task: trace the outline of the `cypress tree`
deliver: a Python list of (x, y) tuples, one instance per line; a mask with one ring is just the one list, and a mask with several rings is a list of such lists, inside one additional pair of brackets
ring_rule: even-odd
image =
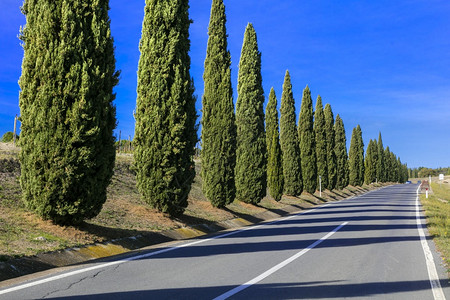
[(349, 184), (355, 186), (359, 185), (359, 176), (358, 174), (359, 170), (358, 161), (359, 163), (358, 156), (358, 139), (357, 137), (356, 126), (352, 131), (349, 154)]
[(366, 184), (370, 184), (376, 181), (377, 177), (377, 168), (378, 158), (377, 160), (378, 155), (377, 142), (372, 140), (370, 140), (370, 141), (367, 148), (366, 155), (364, 162), (365, 162), (365, 167), (364, 180)]
[(292, 86), (289, 72), (287, 70), (286, 72), (283, 85), (283, 91), (281, 100), (280, 117), (280, 143), (282, 152), (283, 162), (284, 192), (288, 195), (301, 195), (303, 187), (302, 182), (302, 176), (300, 160), (300, 152), (298, 140), (298, 134), (296, 126), (295, 103), (292, 91)]
[(358, 155), (358, 164), (359, 168), (358, 175), (358, 186), (362, 186), (364, 182), (364, 145), (362, 135), (362, 131), (360, 125), (358, 124), (356, 129), (357, 131), (357, 135)]
[(408, 168), (406, 162), (405, 164), (401, 164), (401, 176), (400, 183), (404, 183), (409, 179)]
[(379, 182), (385, 182), (386, 180), (386, 172), (385, 165), (384, 152), (384, 148), (380, 131), (379, 134), (377, 145), (377, 158), (378, 156), (377, 165), (377, 177)]
[(349, 154), (349, 171), (350, 169), (349, 177), (349, 181), (350, 185), (357, 186), (361, 186), (364, 182), (364, 147), (362, 139), (362, 133), (361, 129), (359, 125), (352, 130), (352, 135)]
[(135, 158), (137, 186), (145, 201), (152, 207), (174, 216), (182, 214), (187, 206), (187, 198), (195, 173), (193, 158), (195, 145), (197, 140), (196, 127), (195, 97), (193, 95), (193, 84), (189, 73), (190, 65), (190, 59), (188, 53), (190, 48), (189, 33), (190, 22), (188, 11), (188, 0), (180, 1), (167, 1), (147, 0), (145, 10), (140, 48), (141, 54), (138, 69), (138, 79), (134, 158)]
[(392, 182), (392, 168), (390, 155), (390, 151), (389, 146), (387, 146), (384, 151), (384, 157), (386, 173), (385, 178), (385, 182)]
[[(265, 117), (266, 131), (266, 140), (267, 152), (268, 154), (272, 151), (270, 150), (272, 145), (273, 135), (278, 135), (278, 133), (279, 127), (278, 122), (277, 99), (275, 93), (274, 88), (272, 87), (269, 94), (269, 98), (268, 103), (266, 107)], [(270, 166), (269, 164), (268, 167)]]
[(273, 135), (272, 145), (270, 150), (268, 164), (269, 162), (268, 173), (268, 179), (269, 193), (276, 201), (280, 201), (283, 195), (284, 181), (281, 149), (278, 134)]
[(230, 53), (227, 49), (227, 40), (225, 7), (222, 0), (212, 0), (211, 14), (208, 32), (209, 36), (203, 77), (204, 83), (202, 127), (202, 150), (201, 154), (202, 164), (202, 171), (203, 191), (214, 207), (223, 207), (234, 200), (236, 192), (235, 184), (236, 144), (236, 130), (231, 81), (231, 60)]
[(398, 182), (398, 175), (399, 173), (398, 166), (399, 168), (398, 163), (397, 156), (392, 152), (390, 152), (391, 168), (391, 181), (394, 182)]
[(20, 140), (21, 182), (24, 203), (42, 217), (61, 224), (75, 224), (98, 215), (106, 198), (106, 189), (112, 177), (115, 158), (113, 130), (116, 125), (113, 87), (118, 83), (119, 72), (115, 70), (114, 48), (110, 30), (109, 9), (108, 0), (91, 1), (37, 1), (25, 0), (22, 9), (27, 23), (21, 34), (24, 52), (20, 82), (21, 136)]
[(314, 116), (314, 131), (316, 147), (317, 173), (321, 178), (322, 189), (328, 188), (328, 180), (327, 157), (327, 144), (325, 128), (325, 119), (322, 101), (320, 94), (317, 98), (316, 106)]
[(342, 120), (338, 114), (336, 117), (334, 128), (335, 132), (335, 143), (336, 165), (337, 172), (336, 181), (336, 188), (341, 189), (345, 188), (349, 183), (349, 163), (346, 145), (346, 137), (345, 128)]
[(330, 190), (336, 188), (337, 178), (337, 167), (336, 163), (335, 142), (334, 117), (330, 104), (326, 104), (324, 110), (325, 127), (326, 143), (327, 165), (328, 177), (328, 181), (327, 188)]
[(279, 141), (278, 120), (277, 101), (274, 89), (272, 87), (269, 96), (269, 101), (266, 108), (266, 138), (268, 158), (267, 171), (267, 183), (270, 195), (277, 201), (281, 200), (283, 192), (283, 187), (284, 183), (281, 150)]
[(316, 155), (315, 140), (313, 126), (313, 113), (311, 93), (307, 85), (303, 92), (301, 107), (299, 117), (299, 123), (298, 128), (301, 162), (302, 176), (304, 189), (311, 194), (316, 191), (317, 183), (317, 172)]
[(262, 85), (261, 68), (261, 55), (258, 49), (256, 33), (252, 24), (250, 22), (246, 27), (239, 66), (238, 81), (238, 97), (236, 105), (236, 116), (237, 138), (235, 182), (236, 182), (236, 198), (244, 202), (257, 204), (266, 194), (267, 184), (267, 170), (266, 139), (264, 125), (264, 113), (263, 109), (264, 97), (264, 93)]

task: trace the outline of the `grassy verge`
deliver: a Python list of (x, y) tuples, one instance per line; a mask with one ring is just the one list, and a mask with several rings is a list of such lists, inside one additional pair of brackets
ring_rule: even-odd
[(280, 203), (267, 196), (258, 205), (254, 205), (236, 201), (230, 204), (224, 210), (213, 207), (203, 194), (201, 189), (202, 181), (200, 175), (200, 162), (196, 161), (196, 175), (188, 200), (189, 204), (183, 216), (179, 218), (172, 218), (148, 207), (141, 199), (136, 187), (135, 175), (132, 167), (133, 161), (132, 155), (123, 153), (117, 155), (116, 160), (115, 172), (111, 184), (108, 188), (108, 197), (99, 215), (77, 227), (64, 227), (56, 225), (49, 221), (42, 220), (26, 208), (21, 201), (21, 192), (19, 180), (20, 174), (20, 166), (17, 159), (18, 148), (0, 143), (0, 261), (8, 260), (12, 258), (30, 255), (119, 238), (200, 224), (205, 224), (227, 220), (237, 217), (253, 216), (266, 210), (271, 210), (275, 211), (288, 205), (295, 205), (300, 208), (304, 208), (330, 201), (340, 200), (376, 188), (376, 186), (349, 187), (341, 191), (323, 191), (320, 198), (318, 191), (313, 195), (305, 193), (299, 197), (284, 196)]
[(445, 184), (431, 183), (431, 188), (433, 192), (429, 194), (428, 200), (423, 193), (420, 197), (422, 204), (424, 208), (427, 221), (427, 227), (432, 237), (446, 264), (450, 276), (450, 184)]

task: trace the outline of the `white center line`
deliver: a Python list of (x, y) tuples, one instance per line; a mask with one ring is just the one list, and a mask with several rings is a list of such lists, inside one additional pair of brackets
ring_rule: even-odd
[(216, 300), (221, 300), (226, 299), (247, 288), (255, 284), (269, 276), (300, 257), (330, 237), (344, 226), (348, 224), (348, 222), (344, 222), (333, 230), (306, 248), (280, 263), (258, 276), (251, 280), (223, 294), (213, 299)]
[(421, 219), (419, 199), (419, 195), (420, 185), (416, 192), (417, 196), (416, 197), (416, 216), (417, 226), (420, 238), (426, 261), (430, 284), (431, 284), (433, 295), (435, 300), (444, 300), (446, 299), (441, 286), (440, 282), (435, 265), (432, 253), (428, 245), (425, 234), (422, 224)]

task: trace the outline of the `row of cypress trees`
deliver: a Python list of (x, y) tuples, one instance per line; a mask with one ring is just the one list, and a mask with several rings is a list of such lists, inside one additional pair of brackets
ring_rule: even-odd
[[(45, 218), (61, 224), (75, 224), (98, 215), (106, 198), (106, 190), (111, 180), (115, 159), (115, 150), (113, 132), (116, 124), (113, 87), (118, 83), (119, 73), (115, 68), (114, 47), (110, 29), (109, 0), (24, 0), (22, 11), (26, 17), (26, 25), (21, 34), (24, 52), (20, 82), (21, 136), (21, 183), (25, 205)], [(147, 0), (139, 48), (141, 52), (138, 70), (135, 146), (137, 185), (145, 201), (161, 211), (174, 215), (180, 215), (187, 205), (187, 198), (195, 173), (193, 157), (197, 136), (195, 101), (193, 83), (189, 73), (190, 57), (188, 0), (171, 0), (165, 1)]]
[[(290, 75), (287, 70), (284, 80), (279, 123), (275, 90), (271, 89), (265, 115), (263, 113), (264, 92), (262, 87), (261, 68), (261, 55), (258, 49), (256, 34), (253, 27), (250, 23), (245, 30), (238, 75), (238, 98), (236, 102), (236, 112), (234, 116), (231, 86), (230, 55), (227, 49), (226, 16), (223, 1), (213, 0), (211, 11), (207, 56), (205, 61), (202, 132), (202, 176), (204, 193), (214, 206), (222, 207), (230, 203), (235, 199), (251, 203), (258, 203), (266, 195), (266, 184), (273, 199), (280, 200), (283, 193), (289, 195), (300, 195), (303, 190), (313, 194), (318, 187), (319, 176), (323, 187), (328, 189), (343, 188), (349, 184), (360, 185), (364, 184), (364, 155), (361, 126), (354, 129), (351, 151), (349, 160), (347, 155), (345, 131), (342, 120), (338, 114), (335, 121), (330, 105), (323, 106), (321, 96), (317, 99), (315, 113), (312, 104), (311, 93), (308, 86), (304, 89), (297, 127), (294, 100)], [(264, 118), (266, 123), (264, 131)]]
[[(106, 198), (106, 189), (111, 180), (115, 158), (113, 130), (116, 125), (113, 87), (118, 84), (119, 73), (115, 68), (114, 48), (110, 28), (108, 0), (87, 1), (83, 0), (25, 0), (22, 8), (27, 23), (21, 34), (24, 50), (22, 69), (20, 101), (22, 128), (20, 157), (22, 168), (21, 182), (25, 204), (44, 218), (63, 224), (78, 223), (99, 213)], [(223, 0), (212, 0), (209, 36), (205, 62), (202, 129), (202, 175), (204, 193), (214, 206), (223, 207), (235, 199), (256, 204), (269, 192), (278, 201), (283, 194), (300, 195), (304, 189), (312, 194), (316, 189), (319, 174), (324, 187), (330, 189), (362, 184), (364, 169), (361, 130), (355, 128), (355, 150), (350, 149), (350, 166), (347, 156), (345, 132), (342, 120), (337, 114), (335, 121), (330, 105), (323, 106), (319, 95), (314, 114), (309, 86), (304, 89), (297, 127), (290, 74), (287, 70), (284, 81), (279, 121), (275, 91), (271, 89), (265, 115), (263, 110), (264, 96), (261, 73), (261, 57), (254, 28), (249, 23), (245, 31), (239, 66), (236, 115), (234, 111), (231, 81), (231, 57), (227, 48), (226, 15)], [(197, 135), (194, 87), (190, 72), (189, 7), (188, 0), (146, 0), (140, 45), (136, 110), (135, 148), (134, 152), (137, 186), (145, 201), (152, 207), (175, 216), (184, 212), (195, 171), (193, 158)], [(389, 165), (395, 166), (398, 177), (402, 171), (397, 158), (387, 148), (384, 169), (372, 171), (374, 157), (367, 159), (367, 181), (372, 180), (374, 172), (378, 175)], [(370, 156), (374, 155), (375, 146), (371, 143)]]
[(364, 163), (364, 183), (369, 184), (375, 182), (405, 182), (408, 178), (408, 169), (406, 164), (402, 164), (400, 158), (390, 151), (389, 147), (384, 148), (381, 135), (380, 132), (378, 140), (370, 140), (370, 141), (367, 147)]
[(349, 178), (349, 184), (356, 186), (360, 186), (364, 184), (370, 184), (376, 182), (405, 182), (408, 178), (408, 169), (406, 164), (402, 164), (400, 158), (390, 151), (389, 147), (384, 148), (381, 133), (379, 133), (378, 142), (376, 139), (370, 140), (364, 157), (364, 146), (362, 138), (362, 131), (359, 125), (353, 129), (349, 155), (349, 169), (350, 173)]
[[(280, 127), (279, 138), (281, 146), (281, 152), (276, 160), (270, 153), (280, 153), (275, 149), (277, 145), (268, 143), (269, 161), (282, 161), (282, 170), (275, 164), (268, 164), (269, 179), (272, 174), (282, 174), (279, 180), (269, 180), (269, 192), (274, 199), (279, 200), (283, 192), (288, 195), (299, 196), (304, 190), (310, 193), (315, 193), (320, 179), (323, 188), (332, 189), (336, 188), (341, 189), (349, 184), (349, 171), (346, 144), (345, 129), (341, 118), (338, 114), (335, 121), (331, 106), (327, 103), (324, 109), (320, 95), (317, 99), (315, 113), (313, 108), (310, 90), (308, 86), (304, 89), (299, 117), (298, 126), (296, 124), (295, 101), (293, 95), (290, 75), (287, 70), (284, 81), (280, 112)], [(276, 136), (267, 140), (278, 140), (278, 132), (274, 130), (278, 124), (272, 125), (277, 118), (275, 93), (272, 88), (266, 111), (266, 121), (267, 135)]]

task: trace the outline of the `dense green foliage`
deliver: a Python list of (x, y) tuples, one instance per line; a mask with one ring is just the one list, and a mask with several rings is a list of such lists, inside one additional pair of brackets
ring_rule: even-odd
[[(1, 142), (7, 143), (12, 142), (14, 137), (14, 133), (10, 131), (9, 131), (5, 133), (4, 133), (1, 139)], [(18, 138), (17, 134), (16, 136), (16, 140)]]
[(256, 33), (252, 24), (250, 22), (246, 27), (239, 66), (238, 81), (238, 97), (236, 105), (236, 117), (237, 139), (235, 179), (236, 189), (236, 199), (244, 202), (256, 204), (266, 195), (267, 183), (267, 169), (266, 140), (264, 124), (264, 117), (263, 104), (265, 99), (262, 85), (261, 66), (261, 55), (258, 49)]
[(355, 186), (362, 186), (364, 182), (364, 146), (362, 138), (362, 133), (361, 129), (359, 125), (352, 130), (352, 136), (350, 145), (349, 156), (349, 184)]
[(384, 151), (384, 158), (385, 162), (386, 174), (385, 181), (388, 182), (392, 182), (393, 176), (392, 171), (395, 166), (392, 165), (391, 158), (391, 153), (389, 147), (390, 146), (387, 146)]
[(377, 176), (378, 156), (378, 151), (377, 142), (371, 139), (367, 147), (365, 159), (364, 161), (365, 165), (364, 181), (366, 184), (370, 184), (376, 181), (377, 180)]
[(414, 168), (408, 169), (409, 171), (409, 177), (411, 178), (415, 178), (433, 176), (438, 176), (439, 174), (450, 175), (450, 167), (440, 167), (435, 169), (431, 168), (423, 167), (417, 167), (419, 168)]
[(399, 183), (403, 183), (407, 181), (408, 179), (408, 168), (406, 164), (402, 164), (400, 157), (398, 159), (399, 172), (398, 177), (398, 181)]
[(265, 123), (266, 139), (267, 153), (270, 154), (271, 145), (274, 135), (279, 135), (278, 113), (277, 106), (277, 100), (275, 92), (273, 87), (272, 87), (269, 94), (269, 98), (265, 113)]
[[(400, 157), (397, 157), (394, 153), (390, 151), (389, 147), (386, 148), (384, 152), (385, 160), (385, 165), (387, 173), (386, 181), (393, 182), (404, 183), (408, 178), (408, 168), (406, 164), (402, 164)], [(419, 177), (426, 177), (424, 173), (420, 174), (419, 171)]]
[(390, 171), (391, 177), (390, 181), (392, 182), (396, 182), (398, 181), (399, 173), (399, 169), (397, 157), (393, 152), (390, 152), (389, 155), (390, 163), (391, 167)]
[(135, 158), (137, 186), (145, 201), (152, 207), (174, 216), (182, 214), (187, 206), (187, 199), (195, 173), (193, 158), (195, 144), (197, 140), (196, 125), (195, 97), (193, 95), (193, 86), (189, 71), (190, 67), (190, 59), (188, 53), (190, 48), (189, 33), (190, 22), (188, 11), (189, 7), (188, 0), (180, 1), (167, 1), (147, 0), (145, 10), (140, 47), (141, 54), (138, 69), (138, 79), (134, 158)]
[(19, 82), (21, 90), (19, 102), (21, 111), (21, 183), (25, 204), (46, 219), (50, 219), (57, 223), (78, 223), (85, 219), (94, 217), (99, 213), (106, 198), (106, 189), (111, 180), (115, 158), (113, 130), (116, 125), (113, 88), (118, 82), (118, 73), (115, 69), (114, 48), (110, 30), (109, 7), (108, 0), (90, 1), (72, 0), (38, 1), (24, 0), (22, 10), (26, 18), (26, 25), (22, 32), (21, 38), (23, 42), (24, 54), (21, 77)]
[(310, 89), (307, 85), (303, 91), (303, 95), (299, 117), (298, 131), (299, 137), (301, 164), (303, 184), (303, 188), (308, 192), (312, 194), (316, 191), (318, 174), (317, 173), (316, 154), (315, 139), (313, 125), (313, 108)]
[(283, 162), (284, 188), (284, 193), (288, 195), (301, 195), (303, 187), (302, 182), (302, 175), (300, 161), (300, 152), (298, 140), (298, 134), (296, 126), (295, 101), (294, 100), (292, 90), (292, 86), (289, 72), (287, 70), (286, 72), (283, 85), (283, 91), (281, 100), (280, 117), (280, 143), (282, 152)]
[(321, 181), (322, 189), (328, 188), (328, 179), (327, 156), (327, 138), (325, 130), (325, 119), (322, 101), (320, 94), (317, 99), (314, 115), (314, 131), (316, 151), (317, 169), (317, 177), (321, 176)]
[(284, 179), (283, 175), (282, 156), (279, 138), (278, 121), (277, 100), (274, 89), (271, 88), (269, 99), (266, 109), (266, 140), (268, 157), (267, 172), (267, 183), (269, 190), (269, 194), (277, 201), (281, 200), (283, 192)]
[(279, 138), (278, 134), (273, 135), (273, 139), (271, 145), (268, 162), (269, 165), (267, 174), (268, 178), (268, 182), (269, 192), (272, 197), (277, 201), (281, 200), (283, 194), (284, 184), (284, 179), (282, 162), (282, 158), (281, 147), (279, 142)]
[(225, 7), (222, 0), (212, 0), (211, 14), (208, 32), (209, 36), (203, 77), (204, 81), (202, 128), (202, 149), (201, 153), (202, 167), (203, 192), (215, 207), (222, 207), (232, 202), (235, 198), (236, 189), (235, 184), (236, 144), (236, 130), (231, 81), (231, 58), (227, 46), (226, 20)]
[(328, 179), (327, 184), (327, 188), (330, 190), (336, 188), (337, 178), (337, 166), (335, 148), (335, 137), (334, 120), (334, 116), (330, 104), (326, 104), (324, 110), (325, 127), (326, 143), (327, 165), (327, 170), (328, 174), (327, 179)]
[(376, 176), (379, 182), (385, 182), (386, 180), (386, 173), (387, 171), (385, 167), (385, 159), (383, 141), (382, 142), (381, 131), (379, 134), (377, 145), (377, 163)]
[(364, 167), (365, 169), (364, 160), (364, 144), (362, 136), (362, 131), (360, 125), (358, 124), (356, 130), (357, 128), (358, 148), (358, 153), (359, 163), (358, 161), (359, 169), (359, 173), (358, 171), (359, 177), (359, 186), (362, 186), (364, 182)]
[(336, 189), (342, 189), (349, 184), (349, 166), (347, 150), (346, 145), (346, 135), (344, 125), (342, 120), (338, 114), (336, 117), (334, 128), (335, 132), (335, 143), (336, 165), (337, 169), (336, 184)]

